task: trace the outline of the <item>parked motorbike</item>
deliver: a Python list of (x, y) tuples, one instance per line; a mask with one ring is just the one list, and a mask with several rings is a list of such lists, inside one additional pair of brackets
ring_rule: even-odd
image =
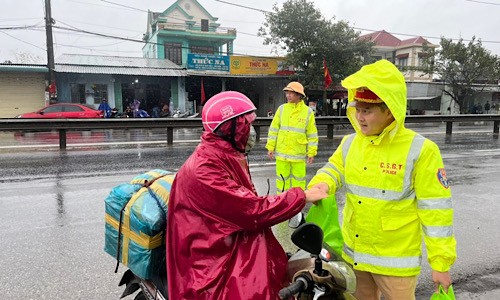
[[(320, 227), (312, 223), (303, 223), (293, 233), (290, 240), (301, 249), (290, 257), (287, 270), (288, 275), (291, 280), (290, 286), (283, 288), (279, 293), (280, 299), (315, 300), (339, 299), (346, 300), (356, 299), (349, 294), (354, 292), (356, 287), (356, 279), (353, 270), (327, 245), (323, 243), (323, 233)], [(118, 286), (126, 285), (121, 298), (131, 295), (140, 289), (140, 291), (133, 300), (168, 300), (166, 274), (160, 274), (152, 280), (144, 280), (135, 275), (131, 270), (127, 270), (123, 275)]]
[(174, 111), (171, 117), (174, 118), (194, 118), (198, 116), (200, 114), (198, 113), (192, 113), (188, 111), (182, 112), (179, 110), (174, 110)]

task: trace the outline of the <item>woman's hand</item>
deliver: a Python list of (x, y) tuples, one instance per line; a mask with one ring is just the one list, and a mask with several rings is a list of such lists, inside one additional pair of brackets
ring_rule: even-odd
[(306, 202), (309, 203), (315, 203), (329, 196), (328, 195), (325, 191), (317, 188), (314, 188), (305, 191), (306, 198)]
[(323, 182), (321, 182), (311, 187), (310, 189), (319, 189), (325, 192), (326, 193), (330, 192), (329, 191), (329, 185)]

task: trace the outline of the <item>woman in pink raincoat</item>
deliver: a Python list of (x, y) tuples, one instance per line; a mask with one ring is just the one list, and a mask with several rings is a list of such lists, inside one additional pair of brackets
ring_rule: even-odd
[(278, 299), (278, 292), (286, 282), (286, 272), (287, 256), (273, 234), (270, 227), (290, 218), (302, 210), (306, 202), (315, 202), (326, 197), (326, 193), (305, 191), (300, 188), (293, 188), (278, 196), (258, 196), (250, 176), (246, 155), (255, 142), (255, 133), (251, 125), (256, 117), (254, 104), (245, 95), (232, 91), (217, 94), (205, 103), (202, 113), (202, 120), (205, 131), (201, 138), (201, 142), (178, 172), (172, 187), (168, 207), (166, 248), (169, 298), (174, 300), (191, 299), (235, 300), (240, 299)]

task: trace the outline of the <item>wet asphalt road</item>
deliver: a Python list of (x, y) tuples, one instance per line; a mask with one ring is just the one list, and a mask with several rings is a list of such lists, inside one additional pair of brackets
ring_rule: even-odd
[[(167, 147), (165, 136), (157, 132), (144, 130), (116, 131), (75, 133), (73, 138), (68, 137), (68, 150), (62, 153), (56, 149), (57, 139), (53, 134), (35, 133), (16, 136), (12, 133), (0, 133), (0, 261), (2, 268), (0, 275), (0, 299), (119, 299), (122, 289), (116, 286), (125, 267), (120, 267), (118, 275), (113, 273), (115, 261), (103, 251), (104, 231), (104, 199), (114, 185), (126, 182), (139, 173), (156, 168), (176, 170), (192, 151), (197, 143), (184, 141)], [(479, 127), (465, 130), (460, 134), (456, 128), (452, 137), (445, 137), (443, 128), (425, 127), (416, 130), (437, 142), (442, 151), (454, 198), (455, 216), (455, 233), (458, 243), (458, 259), (452, 271), (457, 299), (500, 299), (500, 226), (498, 196), (500, 192), (500, 143), (498, 137), (491, 134), (492, 127)], [(266, 180), (274, 178), (274, 165), (265, 158), (264, 142), (260, 142), (249, 157), (253, 179), (260, 194), (265, 194), (268, 189)], [(315, 163), (307, 170), (309, 178), (322, 166), (339, 142), (340, 136), (332, 140), (320, 139), (320, 151)], [(428, 299), (431, 291), (429, 269), (425, 263), (417, 290), (417, 299)], [(177, 131), (173, 141), (198, 139), (199, 131)], [(340, 194), (338, 198), (341, 203), (344, 197)], [(80, 143), (74, 148), (71, 143)], [(269, 192), (274, 193), (272, 185)]]

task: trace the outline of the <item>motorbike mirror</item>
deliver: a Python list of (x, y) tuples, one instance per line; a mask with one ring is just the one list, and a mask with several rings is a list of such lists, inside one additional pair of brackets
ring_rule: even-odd
[(322, 249), (323, 237), (323, 232), (321, 228), (317, 225), (313, 223), (304, 223), (297, 228), (291, 235), (291, 239), (294, 244), (300, 248), (312, 254), (319, 255)]

